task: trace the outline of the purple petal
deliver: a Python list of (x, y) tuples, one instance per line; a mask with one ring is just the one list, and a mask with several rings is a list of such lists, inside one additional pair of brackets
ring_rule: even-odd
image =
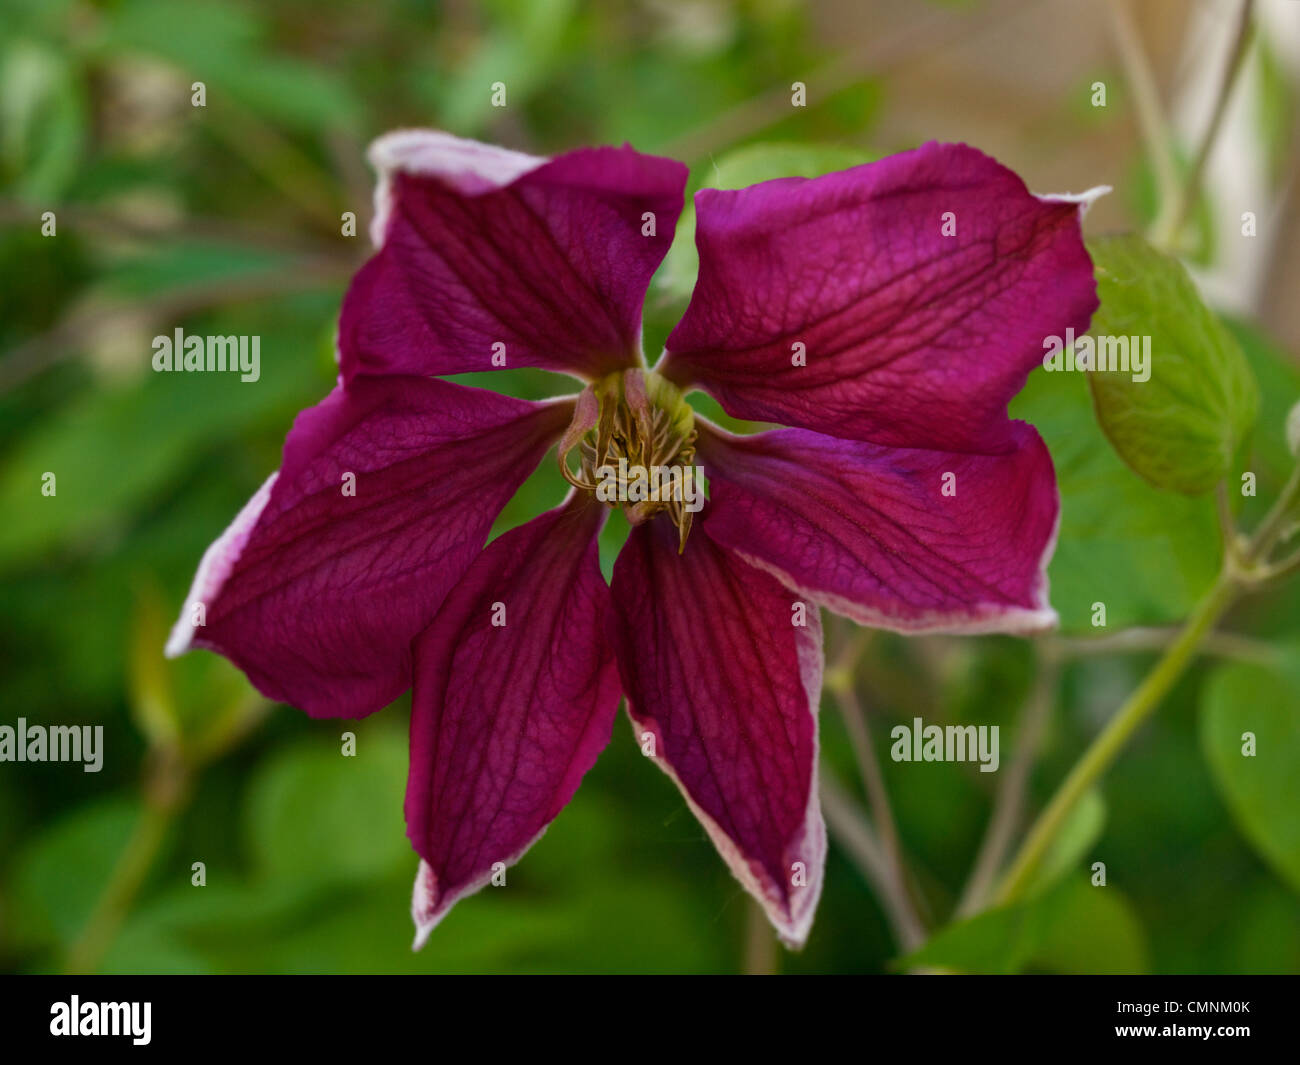
[[(411, 684), (410, 640), (425, 627), (441, 601), (480, 550), (496, 515), (537, 464), (573, 414), (573, 402), (531, 403), (431, 378), (362, 378), (346, 391), (338, 386), (320, 405), (300, 413), (285, 443), (283, 463), (205, 555), (166, 651), (173, 656), (197, 645), (230, 657), (266, 697), (294, 704), (315, 717), (360, 717), (386, 705)], [(201, 603), (206, 614), (201, 628), (194, 625), (194, 608)]]
[[(1080, 200), (1036, 198), (1013, 172), (968, 146), (934, 144), (817, 179), (785, 178), (737, 191), (702, 190), (696, 197), (700, 272), (690, 306), (667, 342), (666, 373), (681, 384), (694, 383), (712, 392), (731, 415), (897, 446), (984, 450), (1008, 439), (1006, 405), (1043, 356), (1046, 335), (1085, 332), (1097, 302), (1091, 264), (1079, 231)], [(956, 235), (942, 235), (949, 211)]]
[(679, 557), (677, 531), (662, 516), (634, 528), (614, 570), (615, 648), (633, 722), (644, 751), (652, 741), (654, 761), (672, 778), (738, 880), (760, 902), (784, 942), (796, 948), (807, 938), (821, 889), (826, 843), (817, 790), (817, 712), (822, 676), (821, 628), (816, 607), (801, 603), (778, 582), (702, 536), (691, 537)]
[[(372, 234), (379, 251), (358, 273), (343, 303), (339, 335), (340, 359), (345, 381), (365, 373), (453, 374), (502, 368), (492, 357), (500, 354), (506, 367), (540, 367), (591, 379), (639, 361), (642, 304), (651, 277), (668, 249), (682, 205), (687, 169), (675, 161), (639, 154), (629, 147), (584, 149), (546, 160), (438, 133), (412, 130), (391, 134), (374, 142), (370, 157), (380, 175)], [(646, 213), (653, 214), (654, 235), (643, 235)]]
[(737, 438), (710, 429), (702, 432), (698, 444), (710, 485), (710, 504), (702, 527), (710, 537), (770, 573), (800, 594), (860, 623), (905, 632), (1028, 632), (1054, 626), (1057, 616), (1048, 603), (1046, 568), (1055, 543), (1059, 504), (1051, 457), (1035, 429), (1022, 422), (1012, 422), (1013, 450), (989, 455), (882, 447), (801, 430), (784, 430)]
[(417, 642), (411, 730), (411, 767), (406, 800), (407, 833), (422, 860), (413, 897), (417, 949), (457, 900), (486, 886), (494, 873), (517, 861), (564, 806), (609, 739), (620, 695), (617, 673), (606, 637), (610, 593), (599, 571), (596, 538), (608, 509), (580, 495), (569, 503), (499, 537), (476, 560)]

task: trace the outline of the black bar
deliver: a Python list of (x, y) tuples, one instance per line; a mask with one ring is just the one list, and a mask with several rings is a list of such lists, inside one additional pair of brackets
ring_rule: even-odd
[[(113, 977), (10, 976), (0, 992), (0, 1029), (5, 1060), (24, 1061), (14, 1051), (167, 1054), (195, 1050), (207, 1055), (285, 1048), (301, 1052), (434, 1054), (561, 1052), (574, 1057), (639, 1050), (695, 1060), (712, 1046), (729, 1056), (749, 1045), (765, 1052), (846, 1053), (868, 1059), (878, 1053), (976, 1051), (993, 1056), (1009, 1050), (1070, 1052), (1131, 1046), (1139, 1054), (1206, 1047), (1217, 1056), (1245, 1049), (1295, 1051), (1299, 977), (1160, 976), (1156, 977), (850, 977), (792, 980), (697, 977), (686, 978), (281, 976)], [(147, 1043), (138, 1035), (51, 1034), (70, 1019), (74, 995), (78, 1006), (77, 1032), (100, 1022), (141, 1031), (148, 1003)], [(1210, 1038), (1178, 1030), (1209, 1027)], [(135, 1003), (134, 1015), (119, 1007)]]

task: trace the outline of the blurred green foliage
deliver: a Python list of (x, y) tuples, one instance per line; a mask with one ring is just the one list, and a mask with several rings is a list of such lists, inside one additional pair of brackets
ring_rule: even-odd
[[(889, 87), (870, 77), (811, 101), (806, 113), (737, 123), (735, 109), (821, 66), (802, 4), (770, 0), (683, 5), (520, 0), (467, 4), (406, 1), (0, 0), (0, 351), (0, 644), (2, 725), (15, 719), (104, 725), (107, 755), (98, 775), (65, 765), (0, 765), (0, 968), (41, 972), (69, 964), (152, 809), (166, 808), (166, 826), (96, 964), (107, 972), (737, 971), (744, 959), (748, 903), (669, 782), (644, 764), (625, 722), (569, 807), (500, 888), (461, 902), (421, 953), (411, 953), (408, 908), (415, 861), (403, 834), (406, 700), (363, 722), (314, 722), (286, 707), (265, 708), (230, 666), (203, 653), (165, 664), (156, 652), (204, 549), (273, 468), (292, 418), (333, 386), (333, 325), (347, 276), (364, 258), (370, 190), (363, 145), (393, 126), (436, 126), (541, 152), (604, 141), (688, 156), (693, 188), (845, 166), (894, 148), (876, 138)], [(1071, 822), (1030, 901), (951, 926), (908, 962), (996, 971), (1300, 971), (1300, 876), (1295, 848), (1296, 751), (1297, 681), (1238, 667), (1197, 667)], [(1089, 631), (1092, 602), (1108, 603), (1110, 629), (1179, 620), (1213, 577), (1220, 551), (1211, 501), (1162, 493), (1126, 469), (1104, 440), (1081, 377), (1035, 374), (1012, 412), (1039, 425), (1057, 463), (1065, 509), (1051, 585), (1066, 631)], [(1026, 643), (1006, 638), (915, 641), (879, 634), (860, 672), (902, 838), (933, 921), (946, 921), (980, 841), (995, 782), (963, 765), (889, 762), (888, 726), (913, 716), (1001, 725), (1007, 752), (1035, 665)], [(903, 965), (877, 902), (853, 865), (833, 846), (823, 901), (808, 949), (779, 962), (789, 972), (885, 972)], [(1068, 664), (1030, 796), (1041, 803), (1151, 659), (1137, 654)], [(1262, 386), (1262, 415), (1249, 461), (1267, 501), (1288, 472), (1280, 418), (1300, 390), (1296, 366), (1246, 323), (1229, 323)], [(149, 338), (180, 325), (190, 332), (262, 336), (260, 382), (149, 373)], [(651, 293), (645, 347), (656, 352), (687, 299), (694, 267), (690, 245), (676, 247)], [(1241, 631), (1295, 637), (1300, 601), (1293, 589), (1245, 604), (1231, 619)], [(1226, 746), (1254, 707), (1270, 743), (1267, 777), (1243, 777)], [(548, 461), (509, 504), (495, 534), (558, 502), (561, 478)], [(853, 774), (848, 737), (829, 704), (823, 714), (824, 758), (846, 780)], [(536, 397), (554, 388), (541, 374), (511, 373), (472, 382)], [(613, 521), (601, 546), (606, 570), (627, 527)], [(1089, 887), (1086, 866), (1104, 859), (1112, 887)], [(1095, 114), (1062, 100), (1061, 122), (1097, 122)], [(510, 107), (491, 109), (487, 86), (506, 80)], [(341, 212), (356, 211), (358, 238), (340, 236)], [(160, 765), (178, 773), (174, 790), (155, 790)], [(57, 238), (39, 235), (44, 210), (57, 212)], [(57, 496), (39, 494), (43, 472), (57, 471)], [(193, 82), (206, 84), (207, 107), (191, 107)], [(356, 757), (341, 756), (346, 731), (356, 734)], [(1246, 499), (1242, 519), (1258, 519), (1261, 501)], [(192, 885), (193, 862), (203, 862), (207, 886)]]

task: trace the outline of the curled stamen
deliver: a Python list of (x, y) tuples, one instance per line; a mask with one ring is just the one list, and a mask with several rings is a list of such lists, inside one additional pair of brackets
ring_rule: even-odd
[[(695, 514), (703, 503), (703, 484), (694, 465), (696, 432), (693, 412), (676, 387), (651, 371), (629, 370), (613, 374), (587, 387), (579, 398), (573, 420), (559, 443), (559, 464), (566, 481), (578, 489), (594, 493), (601, 501), (622, 507), (631, 524), (639, 524), (664, 511), (679, 531), (679, 550), (683, 549)], [(569, 455), (577, 452), (577, 470), (569, 466)]]

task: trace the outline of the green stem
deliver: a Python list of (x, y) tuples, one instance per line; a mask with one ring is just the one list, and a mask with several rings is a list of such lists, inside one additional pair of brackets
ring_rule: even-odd
[(96, 970), (104, 954), (115, 938), (150, 870), (180, 805), (179, 801), (147, 802), (131, 837), (119, 858), (108, 883), (84, 929), (69, 949), (64, 964), (64, 971), (69, 974), (87, 974)]
[(1077, 802), (1109, 768), (1127, 741), (1159, 705), (1190, 663), (1201, 642), (1239, 593), (1241, 587), (1233, 575), (1224, 573), (1197, 606), (1176, 640), (1171, 644), (1157, 664), (1093, 742), (1034, 824), (1003, 880), (997, 895), (998, 903), (1005, 904), (1020, 897), (1032, 880), (1050, 846)]
[(1300, 565), (1300, 554), (1270, 567), (1266, 561), (1300, 496), (1300, 467), (1298, 463), (1273, 506), (1252, 537), (1243, 540), (1230, 533), (1225, 539), (1239, 549), (1225, 551), (1221, 573), (1156, 665), (1085, 752), (1032, 827), (1001, 884), (995, 900), (1000, 904), (1013, 901), (1024, 893), (1054, 839), (1077, 802), (1107, 770), (1136, 729), (1151, 715), (1211, 634), (1216, 622), (1241, 593), (1285, 576)]
[(1300, 494), (1300, 462), (1293, 469), (1276, 502), (1248, 542), (1247, 553), (1252, 559), (1262, 560), (1266, 558), (1278, 540), (1291, 516), (1291, 508)]

